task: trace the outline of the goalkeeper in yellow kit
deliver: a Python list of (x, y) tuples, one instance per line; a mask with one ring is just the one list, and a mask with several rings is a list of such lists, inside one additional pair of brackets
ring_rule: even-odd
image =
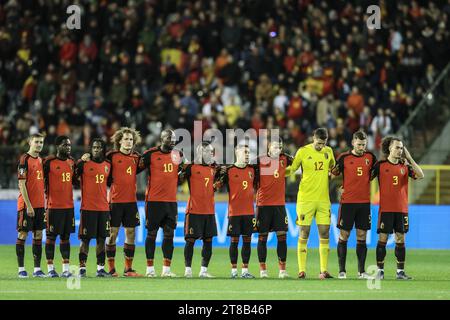
[(329, 232), (331, 220), (331, 205), (329, 197), (329, 173), (335, 165), (335, 160), (332, 149), (326, 145), (328, 137), (327, 129), (323, 128), (319, 128), (314, 131), (313, 143), (306, 145), (298, 150), (292, 164), (286, 168), (286, 176), (293, 174), (301, 167), (302, 175), (297, 198), (297, 219), (296, 223), (300, 226), (300, 230), (298, 242), (298, 252), (299, 278), (303, 280), (306, 276), (307, 243), (310, 233), (310, 226), (314, 217), (318, 226), (319, 240), (320, 268), (319, 279), (333, 278), (327, 270), (329, 249)]

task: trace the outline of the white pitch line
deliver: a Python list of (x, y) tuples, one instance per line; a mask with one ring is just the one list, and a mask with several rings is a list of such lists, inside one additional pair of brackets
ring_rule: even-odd
[[(203, 290), (195, 291), (172, 291), (168, 290), (162, 291), (153, 291), (108, 291), (108, 294), (146, 294), (150, 295), (159, 294), (199, 294), (203, 293), (210, 294), (275, 294), (312, 293), (361, 293), (361, 290), (312, 290), (278, 291), (243, 291), (239, 290), (229, 291), (218, 290), (214, 291), (207, 291)], [(20, 294), (27, 293), (50, 294), (94, 294), (98, 295), (99, 291), (85, 291), (81, 289), (77, 290), (71, 290), (66, 290), (51, 291), (17, 290), (4, 290), (0, 291), (0, 294)], [(450, 294), (450, 291), (412, 291), (408, 290), (408, 293), (435, 294)], [(363, 292), (380, 293), (401, 293), (401, 290), (382, 290), (368, 290)]]

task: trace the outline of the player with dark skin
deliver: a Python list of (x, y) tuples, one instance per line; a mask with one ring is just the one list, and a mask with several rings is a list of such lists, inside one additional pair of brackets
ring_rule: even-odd
[[(176, 140), (175, 131), (168, 129), (166, 129), (161, 132), (160, 137), (160, 148), (162, 152), (167, 153), (171, 152), (174, 148), (176, 144)], [(163, 228), (163, 237), (166, 239), (173, 239), (175, 230), (166, 224)], [(148, 237), (155, 239), (157, 235), (158, 229), (148, 231)], [(175, 277), (176, 275), (171, 272), (169, 268), (168, 270), (164, 266), (165, 271), (163, 273), (164, 276), (169, 277)], [(153, 267), (148, 267), (147, 276), (154, 276), (154, 271)]]
[[(100, 141), (93, 141), (91, 149), (91, 153), (92, 157), (91, 160), (98, 163), (102, 163), (105, 159), (106, 150), (106, 145)], [(104, 251), (105, 247), (105, 243), (106, 239), (105, 238), (97, 237), (96, 240), (96, 251), (97, 257), (100, 252)], [(82, 254), (87, 256), (89, 252), (89, 240), (81, 240), (80, 251), (80, 255)], [(110, 277), (110, 274), (101, 269), (100, 272), (97, 272), (97, 277)]]

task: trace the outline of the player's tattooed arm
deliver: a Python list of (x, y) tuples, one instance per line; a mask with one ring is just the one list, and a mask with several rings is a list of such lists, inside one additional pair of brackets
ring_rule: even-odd
[(82, 155), (81, 159), (83, 162), (87, 162), (90, 161), (91, 157), (90, 153), (86, 153)]
[(214, 190), (218, 190), (222, 188), (222, 186), (226, 183), (227, 177), (227, 166), (225, 165), (221, 165), (223, 166), (219, 166), (218, 170), (216, 173), (216, 178), (214, 184)]
[(180, 164), (179, 168), (178, 179), (178, 183), (181, 184), (188, 180), (191, 174), (191, 164), (185, 163), (187, 164)]
[(405, 146), (404, 148), (404, 154), (406, 159), (408, 163), (410, 168), (412, 169), (413, 173), (412, 177), (413, 177), (416, 179), (422, 179), (424, 178), (424, 174), (422, 169), (420, 167), (414, 160), (409, 152)]

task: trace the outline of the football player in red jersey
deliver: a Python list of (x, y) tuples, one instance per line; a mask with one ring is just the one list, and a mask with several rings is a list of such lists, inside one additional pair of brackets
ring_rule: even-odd
[(146, 195), (146, 223), (147, 235), (145, 244), (147, 263), (146, 277), (155, 277), (154, 261), (155, 243), (158, 230), (162, 227), (164, 235), (162, 243), (163, 259), (163, 264), (162, 277), (177, 277), (170, 269), (174, 246), (173, 244), (174, 232), (177, 226), (177, 220), (178, 210), (176, 197), (179, 179), (178, 176), (181, 170), (184, 161), (182, 152), (174, 149), (176, 141), (175, 133), (169, 129), (162, 131), (160, 137), (160, 146), (152, 148), (144, 152), (139, 165), (141, 170), (148, 169), (149, 174)]
[(191, 267), (194, 250), (194, 246), (196, 239), (203, 239), (202, 258), (201, 267), (199, 275), (200, 278), (213, 278), (207, 270), (212, 254), (212, 238), (217, 235), (217, 229), (215, 215), (214, 195), (215, 187), (214, 182), (218, 172), (214, 163), (214, 147), (208, 142), (202, 142), (197, 148), (195, 163), (183, 166), (182, 178), (186, 178), (189, 186), (190, 194), (186, 209), (184, 232), (186, 242), (184, 250), (185, 264), (185, 277), (192, 278), (192, 271)]
[(239, 239), (242, 235), (243, 242), (241, 254), (242, 256), (242, 269), (241, 278), (255, 278), (249, 273), (248, 268), (251, 252), (251, 237), (253, 232), (256, 232), (256, 219), (254, 215), (254, 209), (253, 202), (255, 190), (255, 168), (249, 164), (249, 159), (250, 151), (248, 145), (239, 144), (235, 149), (236, 161), (232, 166), (222, 168), (217, 186), (219, 187), (224, 183), (227, 187), (229, 194), (228, 219), (228, 230), (227, 235), (231, 237), (229, 252), (232, 267), (231, 274), (231, 278), (238, 278), (238, 273), (237, 268)]
[(50, 156), (45, 159), (43, 164), (45, 187), (45, 191), (47, 199), (46, 225), (46, 244), (45, 249), (48, 268), (48, 277), (55, 278), (59, 276), (55, 269), (53, 264), (56, 238), (60, 235), (60, 250), (63, 261), (63, 270), (61, 277), (67, 278), (73, 275), (69, 272), (70, 246), (70, 234), (75, 232), (75, 226), (73, 196), (73, 186), (77, 181), (74, 177), (74, 171), (75, 163), (73, 159), (70, 155), (71, 151), (71, 140), (66, 136), (58, 136), (55, 140), (55, 144), (57, 152), (56, 156)]
[(109, 205), (107, 197), (107, 186), (111, 169), (111, 164), (106, 158), (106, 143), (101, 139), (96, 138), (91, 141), (91, 161), (87, 162), (79, 160), (76, 167), (76, 176), (80, 179), (81, 189), (81, 216), (79, 230), (79, 238), (81, 241), (79, 256), (80, 270), (80, 277), (86, 277), (86, 265), (89, 249), (89, 243), (91, 239), (96, 239), (97, 272), (96, 277), (110, 277), (110, 274), (104, 270), (105, 260), (105, 241), (109, 234), (110, 225), (109, 216)]
[(17, 224), (18, 237), (16, 244), (16, 251), (19, 269), (18, 274), (19, 278), (24, 278), (29, 277), (24, 266), (25, 242), (29, 231), (31, 231), (33, 236), (32, 249), (34, 260), (34, 268), (33, 277), (45, 277), (45, 275), (41, 270), (40, 266), (42, 253), (42, 231), (45, 227), (44, 217), (45, 213), (45, 199), (44, 190), (43, 167), (42, 160), (39, 156), (44, 144), (44, 135), (37, 133), (32, 135), (28, 138), (29, 150), (20, 157), (18, 168), (19, 194), (17, 206), (18, 213)]
[(140, 171), (138, 167), (139, 163), (140, 155), (134, 151), (134, 147), (142, 141), (139, 132), (132, 128), (122, 127), (111, 138), (114, 144), (114, 150), (107, 153), (107, 158), (111, 163), (111, 171), (110, 176), (112, 180), (110, 194), (110, 209), (111, 223), (110, 236), (107, 240), (106, 251), (110, 273), (113, 277), (118, 276), (115, 267), (116, 241), (121, 224), (125, 229), (125, 236), (124, 251), (125, 261), (124, 276), (129, 277), (138, 277), (142, 276), (132, 269), (132, 264), (135, 251), (135, 228), (140, 225), (140, 218), (137, 205), (136, 190), (136, 176)]
[(388, 239), (388, 235), (395, 232), (395, 255), (397, 259), (397, 268), (396, 279), (401, 280), (408, 280), (412, 278), (405, 274), (404, 268), (406, 255), (405, 242), (405, 234), (409, 231), (408, 210), (408, 186), (409, 178), (418, 179), (424, 179), (424, 174), (421, 168), (414, 160), (404, 145), (401, 139), (389, 136), (383, 139), (382, 144), (382, 152), (387, 158), (386, 160), (377, 162), (372, 171), (372, 178), (378, 177), (380, 193), (380, 202), (377, 232), (379, 236), (376, 252), (378, 271), (377, 278), (384, 279), (384, 261), (386, 254), (386, 244)]
[(354, 224), (355, 225), (357, 240), (356, 251), (358, 263), (358, 278), (367, 279), (368, 275), (365, 271), (365, 263), (367, 252), (366, 238), (367, 232), (371, 227), (370, 190), (370, 183), (371, 171), (376, 161), (375, 155), (366, 151), (367, 143), (367, 135), (362, 131), (358, 131), (353, 134), (352, 144), (353, 149), (340, 155), (335, 166), (332, 171), (333, 175), (337, 176), (342, 174), (343, 178), (342, 191), (337, 226), (340, 230), (340, 234), (337, 247), (337, 251), (339, 264), (339, 272), (338, 279), (346, 279), (346, 270), (347, 242)]
[(258, 188), (256, 197), (257, 207), (256, 217), (257, 221), (257, 228), (259, 233), (257, 250), (260, 267), (260, 274), (261, 278), (267, 278), (268, 274), (266, 268), (267, 246), (268, 232), (276, 232), (277, 238), (277, 252), (279, 264), (279, 278), (285, 278), (289, 277), (286, 271), (286, 263), (287, 251), (286, 234), (288, 230), (288, 219), (285, 207), (285, 192), (286, 186), (285, 173), (286, 167), (292, 163), (292, 157), (283, 153), (283, 142), (279, 139), (269, 143), (268, 148), (268, 154), (258, 157), (257, 174), (257, 182)]

